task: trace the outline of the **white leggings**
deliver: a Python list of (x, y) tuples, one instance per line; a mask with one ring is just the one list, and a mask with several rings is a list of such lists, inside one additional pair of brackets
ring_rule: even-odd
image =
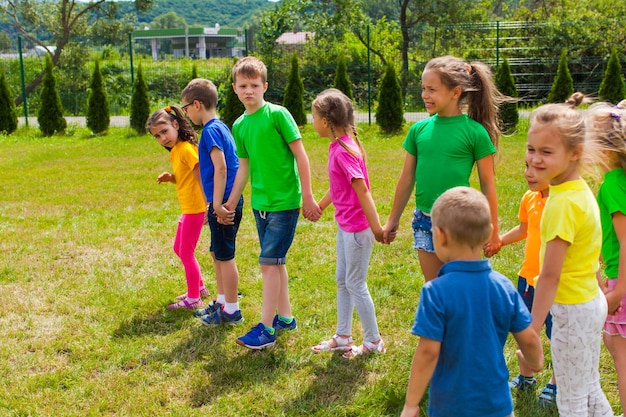
[(581, 304), (562, 304), (554, 303), (551, 308), (553, 323), (551, 346), (553, 367), (558, 389), (556, 399), (559, 415), (563, 417), (613, 417), (614, 414), (609, 403), (600, 386), (599, 361), (602, 329), (607, 313), (607, 305), (605, 296), (600, 291), (598, 296), (589, 302)]

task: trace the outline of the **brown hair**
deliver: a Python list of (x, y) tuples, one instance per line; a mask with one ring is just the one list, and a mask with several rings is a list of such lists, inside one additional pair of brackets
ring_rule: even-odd
[(483, 125), (487, 131), (492, 142), (497, 150), (501, 133), (498, 107), (503, 103), (514, 100), (501, 94), (495, 85), (490, 68), (486, 64), (476, 61), (467, 63), (459, 58), (451, 56), (443, 56), (429, 60), (423, 71), (435, 71), (439, 76), (442, 83), (451, 90), (459, 85), (462, 89), (459, 104), (467, 104), (468, 116)]
[(185, 141), (197, 146), (198, 145), (197, 134), (185, 117), (183, 112), (178, 106), (167, 106), (163, 109), (157, 110), (150, 115), (145, 126), (148, 131), (153, 127), (160, 124), (172, 124), (173, 121), (177, 121), (178, 125), (178, 140)]
[(432, 225), (446, 231), (456, 242), (467, 245), (472, 248), (481, 247), (487, 242), (492, 232), (492, 225), (489, 204), (484, 194), (470, 187), (458, 186), (449, 189), (439, 196), (432, 208)]
[(191, 80), (183, 90), (181, 94), (182, 99), (188, 103), (190, 103), (196, 100), (202, 103), (207, 110), (216, 108), (218, 100), (218, 92), (216, 87), (209, 79), (197, 78), (192, 80)]
[[(316, 97), (312, 103), (312, 110), (318, 115), (328, 121), (331, 132), (336, 140), (353, 156), (362, 158), (365, 162), (366, 157), (364, 149), (361, 142), (358, 137), (355, 124), (353, 103), (344, 93), (337, 89), (332, 88), (323, 91)], [(353, 138), (358, 147), (358, 151), (354, 150), (342, 141), (337, 138), (334, 129), (335, 126), (340, 127), (347, 132), (352, 131)]]
[(602, 151), (609, 151), (615, 153), (620, 167), (626, 172), (626, 100), (622, 100), (617, 106), (605, 102), (593, 104), (588, 110), (585, 117), (587, 125), (587, 139), (595, 144)]
[(267, 82), (267, 69), (264, 63), (259, 59), (255, 57), (251, 56), (247, 56), (240, 59), (236, 62), (232, 69), (232, 79), (234, 84), (236, 81), (236, 76), (240, 75), (244, 77), (253, 79), (254, 78), (261, 77), (263, 83)]

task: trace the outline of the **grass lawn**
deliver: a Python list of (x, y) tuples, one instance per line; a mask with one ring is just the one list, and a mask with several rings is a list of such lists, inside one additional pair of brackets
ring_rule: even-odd
[[(376, 306), (380, 330), (388, 347), (387, 354), (347, 361), (335, 354), (314, 355), (309, 347), (334, 334), (336, 319), (334, 270), (335, 224), (331, 209), (315, 224), (301, 219), (288, 259), (292, 305), (300, 328), (295, 332), (280, 335), (276, 347), (255, 353), (235, 344), (235, 339), (260, 320), (261, 280), (257, 259), (259, 248), (251, 210), (247, 204), (238, 239), (237, 260), (240, 272), (241, 306), (246, 322), (241, 326), (206, 328), (187, 311), (167, 311), (165, 306), (186, 289), (182, 267), (171, 248), (180, 211), (172, 184), (156, 184), (156, 175), (171, 168), (168, 155), (150, 136), (136, 137), (129, 129), (115, 128), (105, 137), (90, 137), (86, 129), (74, 128), (72, 136), (41, 138), (37, 129), (22, 128), (10, 136), (0, 136), (3, 151), (0, 155), (0, 301), (0, 373), (0, 416), (210, 416), (398, 416), (403, 404), (412, 356), (418, 340), (409, 333), (423, 280), (413, 248), (410, 223), (412, 202), (405, 211), (397, 240), (391, 246), (375, 245), (368, 282)], [(373, 194), (383, 223), (389, 214), (395, 185), (404, 160), (403, 135), (384, 137), (364, 124), (359, 132), (366, 148)], [(497, 175), (501, 231), (516, 225), (518, 203), (526, 187), (523, 175), (525, 134), (502, 138)], [(311, 164), (314, 192), (319, 199), (327, 189), (326, 158), (328, 140), (318, 138), (310, 125), (302, 129)], [(515, 281), (523, 253), (522, 242), (502, 250), (492, 261), (494, 267)], [(617, 414), (621, 412), (612, 360), (604, 348), (601, 363), (602, 385)], [(516, 399), (516, 416), (557, 416), (556, 410), (537, 407), (536, 394)], [(206, 227), (197, 252), (208, 288), (215, 294)], [(512, 375), (518, 371), (511, 337), (505, 351)], [(537, 376), (541, 387), (550, 378), (549, 350), (546, 343), (546, 369)], [(361, 342), (361, 330), (355, 313), (354, 340)]]

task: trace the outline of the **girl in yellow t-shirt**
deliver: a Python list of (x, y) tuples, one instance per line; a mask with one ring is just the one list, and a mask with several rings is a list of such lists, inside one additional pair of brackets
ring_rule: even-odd
[(184, 308), (194, 310), (202, 306), (201, 296), (209, 296), (208, 291), (204, 286), (198, 261), (195, 256), (195, 250), (204, 222), (206, 207), (206, 200), (203, 193), (200, 176), (197, 147), (198, 143), (196, 132), (186, 120), (181, 109), (169, 106), (154, 112), (147, 120), (146, 127), (158, 142), (169, 151), (174, 173), (164, 172), (158, 176), (157, 183), (170, 182), (175, 184), (178, 198), (182, 211), (179, 221), (173, 247), (174, 251), (181, 260), (185, 271), (187, 286), (187, 292), (177, 297), (177, 301), (169, 305), (169, 309)]
[(549, 198), (544, 209), (541, 225), (541, 269), (537, 282), (532, 313), (533, 319), (532, 326), (538, 333), (550, 310), (553, 320), (551, 345), (553, 368), (558, 388), (556, 399), (559, 415), (571, 417), (582, 416), (614, 416), (613, 412), (601, 388), (598, 368), (601, 344), (599, 337), (607, 314), (607, 303), (595, 277), (598, 271), (602, 236), (598, 206), (592, 192), (579, 174), (582, 160), (595, 154), (585, 141), (585, 128), (583, 115), (574, 109), (585, 96), (576, 92), (565, 104), (550, 104), (539, 107), (531, 113), (526, 155), (526, 160), (536, 179), (546, 179), (550, 182)]

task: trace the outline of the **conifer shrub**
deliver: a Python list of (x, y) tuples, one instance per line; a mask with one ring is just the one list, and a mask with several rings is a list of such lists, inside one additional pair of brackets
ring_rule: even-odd
[(88, 100), (88, 108), (86, 122), (88, 128), (95, 134), (99, 134), (107, 131), (110, 124), (110, 115), (108, 99), (104, 87), (102, 76), (100, 69), (99, 61), (96, 59), (90, 85), (90, 92)]
[(376, 112), (376, 122), (383, 132), (387, 134), (398, 132), (401, 129), (404, 122), (404, 114), (402, 92), (400, 83), (397, 77), (394, 65), (390, 62), (387, 66), (379, 88), (378, 105)]
[(191, 76), (191, 80), (198, 78), (197, 65), (194, 63), (192, 66)]
[(334, 82), (334, 88), (335, 88), (341, 91), (351, 100), (353, 100), (352, 84), (349, 79), (347, 71), (347, 66), (345, 56), (341, 55), (338, 60)]
[[(245, 109), (243, 104), (236, 95), (232, 86), (233, 82), (232, 75), (232, 71), (229, 70), (229, 74), (227, 78), (227, 82), (222, 85), (219, 92), (219, 97), (217, 109), (221, 121), (223, 122), (231, 129), (235, 121), (244, 113)], [(236, 58), (233, 63), (233, 67), (237, 60)]]
[(145, 124), (150, 114), (150, 108), (147, 84), (144, 79), (141, 65), (139, 65), (136, 78), (133, 87), (133, 91), (131, 99), (130, 120), (130, 126), (139, 134), (146, 134)]
[(563, 103), (574, 93), (573, 80), (568, 67), (567, 60), (567, 50), (563, 49), (561, 53), (556, 76), (547, 97), (547, 101), (550, 103)]
[(46, 136), (50, 136), (58, 132), (64, 132), (67, 126), (67, 122), (63, 116), (63, 109), (60, 97), (56, 87), (56, 80), (53, 71), (53, 65), (50, 55), (46, 53), (44, 75), (41, 83), (42, 87), (40, 94), (40, 107), (38, 113), (38, 122), (41, 132)]
[(0, 72), (0, 109), (4, 109), (0, 113), (0, 133), (10, 134), (16, 130), (18, 125), (17, 111), (15, 106), (13, 96), (4, 71)]
[[(514, 98), (519, 96), (514, 81), (508, 61), (505, 58), (495, 73), (495, 83), (498, 89), (503, 95)], [(505, 132), (513, 131), (516, 127), (519, 120), (518, 106), (516, 101), (501, 104), (499, 110), (502, 129)]]
[(300, 75), (298, 60), (298, 55), (294, 52), (291, 59), (291, 67), (284, 93), (283, 101), (282, 105), (289, 110), (297, 124), (300, 126), (306, 125), (307, 121), (304, 105), (304, 87), (302, 79)]
[(626, 90), (622, 73), (622, 69), (616, 47), (614, 46), (611, 51), (611, 53), (598, 93), (599, 99), (615, 104), (626, 98)]

